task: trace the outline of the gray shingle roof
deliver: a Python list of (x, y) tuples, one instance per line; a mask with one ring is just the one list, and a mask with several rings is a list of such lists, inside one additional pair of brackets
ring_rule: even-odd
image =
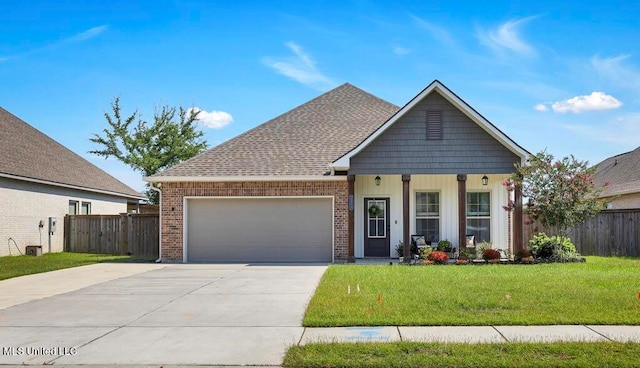
[(155, 181), (161, 181), (163, 177), (218, 177), (241, 176), (325, 176), (329, 171), (328, 164), (340, 157), (357, 145), (398, 111), (398, 107), (351, 85), (346, 83), (201, 154), (151, 177)]
[(0, 175), (4, 174), (9, 176), (48, 182), (54, 185), (58, 184), (83, 188), (92, 191), (108, 192), (132, 199), (143, 199), (142, 195), (52, 139), (4, 109), (0, 107)]
[(640, 192), (640, 146), (635, 150), (608, 158), (596, 165), (595, 181), (597, 185), (601, 186), (608, 182), (609, 184), (602, 194), (603, 198), (627, 193)]

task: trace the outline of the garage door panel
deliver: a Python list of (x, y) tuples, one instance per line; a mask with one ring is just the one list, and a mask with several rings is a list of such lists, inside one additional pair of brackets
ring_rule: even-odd
[(187, 208), (187, 248), (188, 261), (193, 262), (332, 262), (333, 224), (333, 209), (331, 198), (236, 198), (230, 199), (188, 199)]

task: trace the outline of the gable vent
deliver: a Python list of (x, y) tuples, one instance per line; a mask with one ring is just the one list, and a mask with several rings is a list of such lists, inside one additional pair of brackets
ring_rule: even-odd
[(427, 140), (439, 140), (443, 139), (442, 122), (442, 111), (427, 111)]

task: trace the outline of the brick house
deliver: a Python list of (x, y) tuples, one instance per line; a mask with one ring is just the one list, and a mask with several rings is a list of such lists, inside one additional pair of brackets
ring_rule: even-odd
[[(146, 179), (161, 192), (161, 256), (164, 261), (183, 262), (327, 262), (367, 257), (395, 258), (398, 242), (411, 242), (411, 235), (423, 235), (428, 243), (446, 239), (465, 247), (467, 237), (490, 242), (497, 248), (510, 249), (522, 243), (522, 226), (520, 205), (512, 216), (501, 208), (511, 199), (501, 184), (514, 169), (514, 163), (525, 163), (528, 153), (440, 82), (436, 80), (401, 108), (348, 84), (342, 85), (193, 158)], [(521, 203), (520, 196), (511, 200)]]
[(2, 108), (0, 108), (0, 178), (0, 237), (5, 246), (0, 246), (0, 256), (23, 253), (27, 245), (41, 245), (43, 252), (58, 252), (63, 250), (63, 219), (66, 214), (114, 214), (127, 212), (127, 203), (136, 203), (145, 197)]

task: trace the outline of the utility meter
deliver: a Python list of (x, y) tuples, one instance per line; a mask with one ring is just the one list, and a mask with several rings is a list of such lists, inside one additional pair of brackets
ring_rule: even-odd
[(49, 217), (49, 230), (50, 234), (52, 234), (56, 231), (57, 219), (54, 217)]

